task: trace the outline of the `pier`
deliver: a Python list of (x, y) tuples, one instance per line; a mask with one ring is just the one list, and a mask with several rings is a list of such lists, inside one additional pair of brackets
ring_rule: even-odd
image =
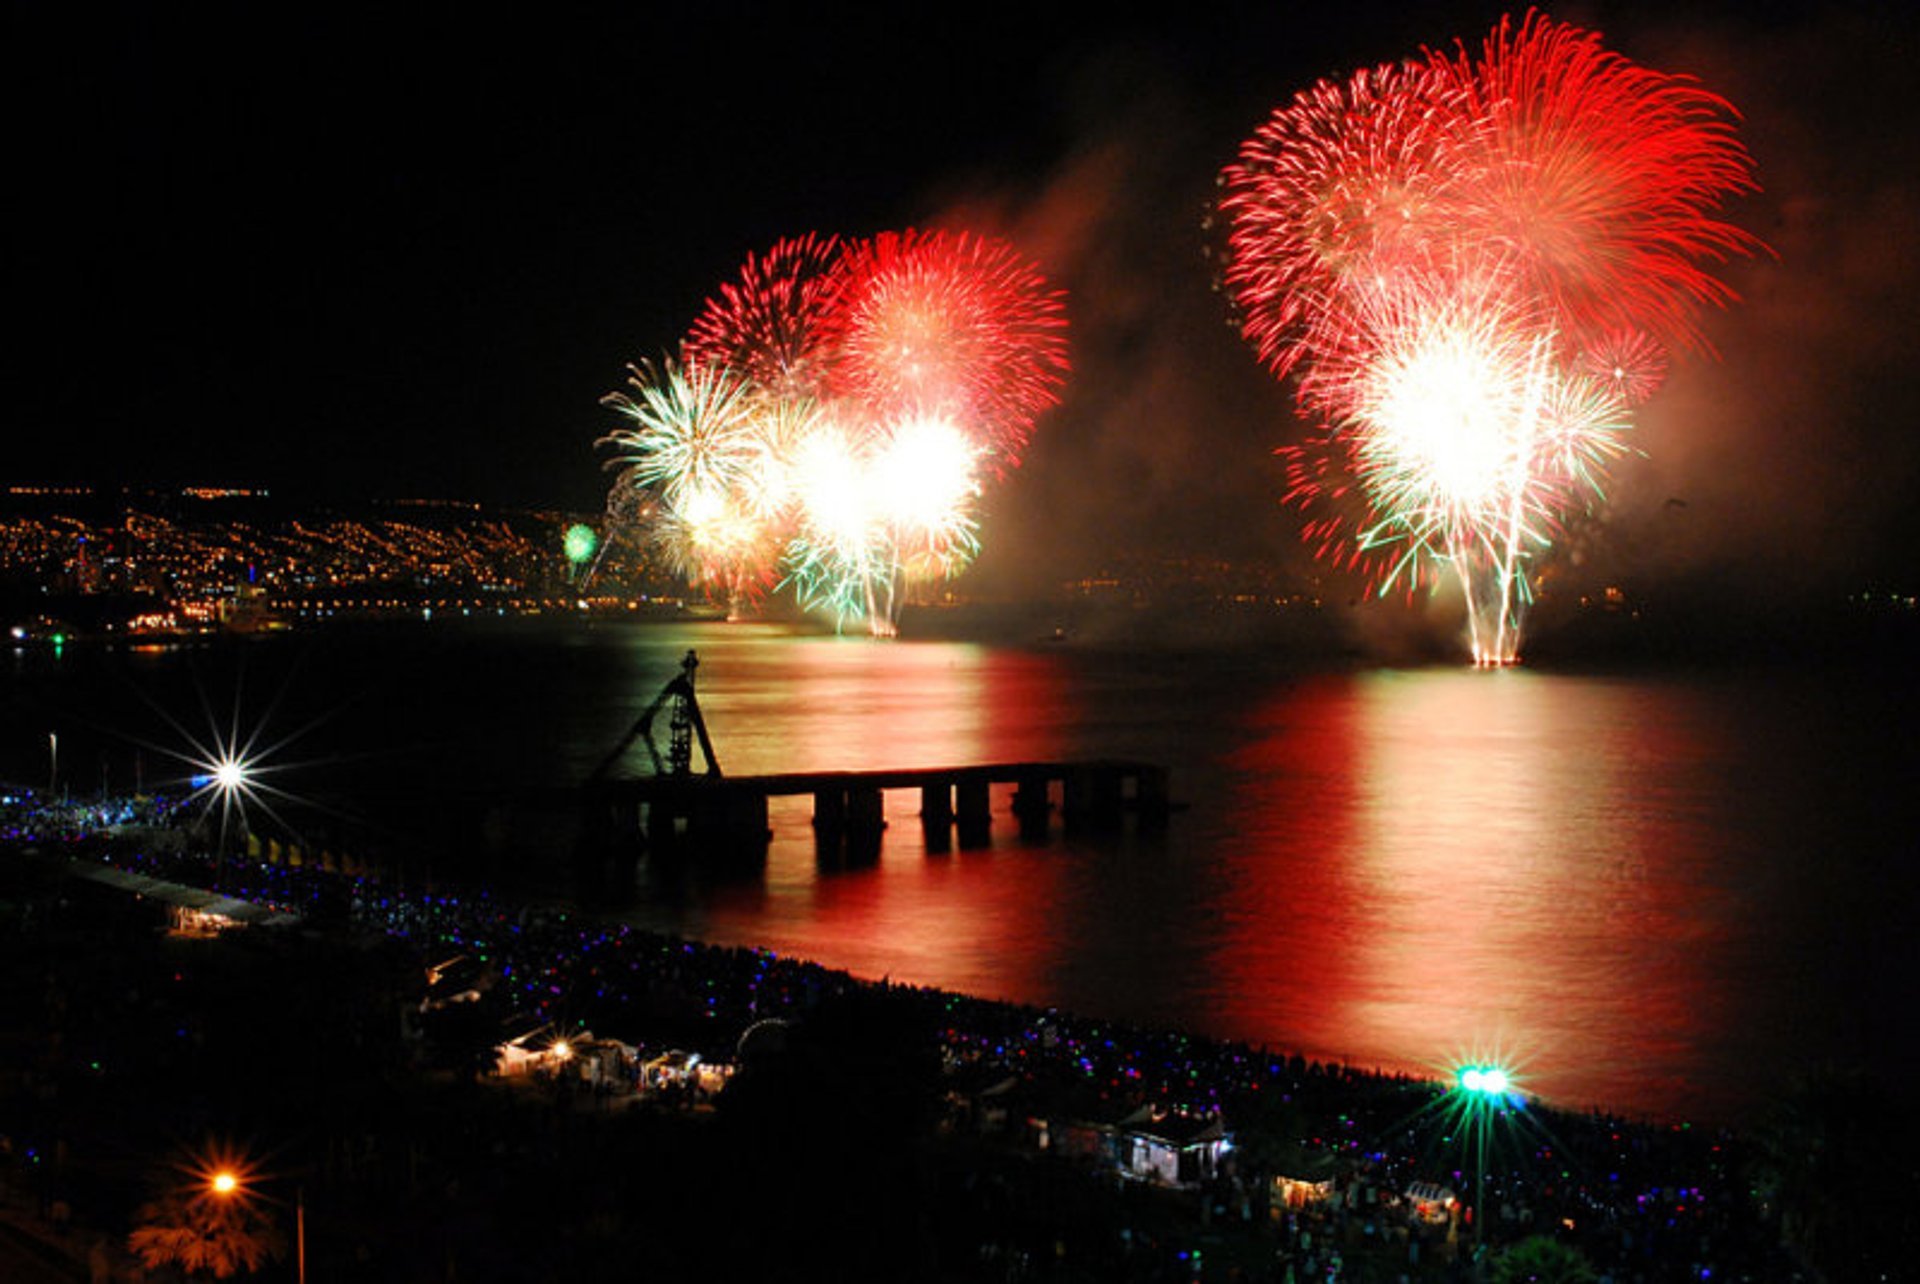
[[(771, 836), (769, 799), (811, 795), (813, 832), (823, 861), (874, 859), (886, 828), (885, 795), (890, 791), (918, 791), (926, 849), (931, 853), (990, 842), (993, 788), (1013, 785), (1011, 812), (1023, 839), (1043, 839), (1057, 813), (1068, 831), (1116, 832), (1129, 812), (1143, 831), (1163, 827), (1170, 811), (1167, 768), (1137, 761), (1039, 762), (733, 776), (722, 773), (694, 690), (697, 654), (687, 652), (679, 675), (670, 680), (585, 782), (585, 864), (612, 855), (622, 883), (641, 851), (657, 858), (691, 857), (735, 863), (763, 861)], [(645, 745), (653, 770), (651, 775), (616, 777), (611, 773), (636, 742)], [(653, 724), (665, 712), (671, 732), (665, 751), (654, 741)], [(692, 769), (697, 745), (705, 771)]]
[(618, 779), (598, 778), (585, 785), (589, 812), (615, 847), (640, 847), (650, 853), (740, 857), (763, 856), (770, 837), (769, 800), (775, 797), (812, 796), (812, 826), (822, 854), (875, 855), (886, 826), (885, 797), (888, 791), (917, 791), (927, 850), (983, 846), (991, 840), (993, 787), (1013, 785), (1011, 815), (1024, 839), (1044, 838), (1057, 814), (1067, 832), (1114, 832), (1131, 816), (1142, 831), (1163, 827), (1171, 810), (1166, 767), (1134, 761), (1106, 760), (1085, 762), (1021, 762), (966, 766), (739, 776), (671, 774)]

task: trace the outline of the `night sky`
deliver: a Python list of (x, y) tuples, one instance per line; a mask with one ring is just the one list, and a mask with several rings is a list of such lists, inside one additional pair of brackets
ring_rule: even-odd
[[(549, 7), (10, 3), (6, 39), (12, 343), (5, 481), (224, 482), (319, 498), (431, 496), (596, 511), (606, 490), (594, 441), (616, 423), (598, 398), (622, 385), (626, 362), (672, 350), (704, 299), (753, 252), (786, 235), (959, 224), (1010, 238), (1068, 291), (1075, 373), (1064, 404), (1040, 422), (1024, 468), (990, 494), (979, 575), (1008, 584), (1053, 573), (1090, 548), (1301, 557), (1270, 450), (1296, 433), (1288, 398), (1230, 329), (1204, 253), (1213, 176), (1272, 108), (1319, 78), (1485, 33), (1503, 10), (1493, 5), (1286, 5), (1167, 5), (1139, 18), (1074, 5), (884, 6), (634, 5), (568, 17)], [(1746, 303), (1707, 324), (1720, 361), (1683, 360), (1636, 430), (1644, 455), (1619, 467), (1609, 517), (1584, 534), (1587, 556), (1638, 574), (1815, 594), (1902, 574), (1920, 510), (1920, 317), (1914, 20), (1846, 6), (1591, 4), (1553, 9), (1648, 66), (1693, 73), (1737, 104), (1765, 192), (1734, 209), (1779, 255), (1728, 270)]]

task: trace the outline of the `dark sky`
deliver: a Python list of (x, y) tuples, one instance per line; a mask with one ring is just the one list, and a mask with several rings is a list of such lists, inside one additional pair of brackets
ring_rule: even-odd
[[(1485, 32), (1503, 10), (1486, 5), (1289, 5), (1167, 5), (1139, 18), (1079, 5), (851, 6), (707, 4), (596, 6), (569, 17), (559, 6), (10, 3), (6, 47), (12, 342), (6, 480), (153, 480), (260, 484), (321, 497), (422, 495), (597, 510), (606, 489), (593, 441), (615, 423), (597, 399), (622, 384), (625, 362), (672, 349), (706, 296), (753, 252), (786, 235), (960, 223), (1011, 238), (1068, 290), (1076, 372), (1065, 403), (1040, 424), (1025, 466), (990, 496), (983, 573), (1049, 566), (1072, 549), (1138, 544), (1233, 553), (1295, 550), (1270, 451), (1295, 433), (1287, 399), (1227, 326), (1202, 253), (1212, 177), (1271, 108), (1316, 79)], [(1862, 7), (1589, 3), (1553, 14), (1602, 29), (1613, 47), (1650, 66), (1694, 73), (1738, 104), (1766, 192), (1736, 210), (1780, 255), (1730, 271), (1748, 302), (1709, 325), (1721, 360), (1684, 362), (1641, 421), (1643, 457), (1623, 466), (1593, 554), (1688, 574), (1813, 583), (1894, 563), (1915, 533), (1916, 264), (1915, 25)]]

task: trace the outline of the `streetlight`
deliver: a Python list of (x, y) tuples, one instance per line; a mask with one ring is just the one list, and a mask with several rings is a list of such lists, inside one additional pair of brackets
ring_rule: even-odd
[(191, 778), (195, 796), (208, 795), (208, 810), (217, 805), (219, 809), (219, 825), (215, 840), (215, 888), (220, 889), (231, 822), (240, 836), (246, 833), (246, 802), (255, 796), (255, 775), (253, 765), (239, 751), (224, 751), (216, 757), (200, 764), (205, 769)]
[(243, 789), (248, 784), (248, 772), (246, 763), (240, 759), (228, 758), (219, 762), (212, 774), (213, 782), (223, 794), (230, 794)]
[(1459, 1086), (1464, 1090), (1490, 1097), (1503, 1097), (1510, 1086), (1509, 1078), (1505, 1071), (1495, 1066), (1470, 1066), (1462, 1069), (1459, 1074)]
[(1494, 1064), (1473, 1064), (1460, 1067), (1455, 1076), (1456, 1107), (1473, 1133), (1476, 1147), (1476, 1192), (1474, 1208), (1474, 1227), (1476, 1242), (1484, 1245), (1486, 1213), (1485, 1187), (1488, 1137), (1492, 1116), (1506, 1108), (1513, 1087), (1512, 1078), (1506, 1070)]
[[(231, 1168), (222, 1167), (215, 1170), (208, 1176), (207, 1187), (212, 1194), (223, 1200), (244, 1198), (247, 1191), (246, 1174)], [(296, 1185), (295, 1211), (296, 1215), (296, 1267), (298, 1284), (306, 1284), (304, 1213), (304, 1192), (302, 1186)]]

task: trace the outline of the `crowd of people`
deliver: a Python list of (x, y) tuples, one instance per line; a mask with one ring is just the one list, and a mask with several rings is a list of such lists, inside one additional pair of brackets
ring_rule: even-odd
[[(1181, 1116), (1220, 1118), (1233, 1141), (1230, 1163), (1196, 1198), (1204, 1216), (1260, 1220), (1277, 1235), (1279, 1260), (1323, 1279), (1342, 1245), (1370, 1246), (1392, 1237), (1412, 1279), (1443, 1254), (1456, 1271), (1478, 1245), (1547, 1234), (1575, 1247), (1608, 1278), (1623, 1280), (1791, 1278), (1764, 1210), (1749, 1196), (1746, 1142), (1726, 1130), (1554, 1109), (1516, 1095), (1467, 1099), (1448, 1085), (1317, 1062), (1263, 1048), (887, 982), (874, 982), (764, 950), (702, 944), (575, 912), (502, 903), (482, 891), (411, 890), (325, 867), (206, 855), (192, 844), (152, 840), (178, 818), (168, 803), (103, 804), (86, 813), (15, 789), (0, 804), (0, 833), (10, 844), (72, 853), (151, 876), (286, 910), (316, 924), (408, 942), (428, 963), (452, 968), (520, 1018), (733, 1060), (744, 1032), (773, 1018), (802, 1023), (823, 1003), (858, 993), (876, 997), (934, 1036), (949, 1070), (1003, 1070), (1017, 1080), (1021, 1114), (1111, 1122), (1147, 1106)], [(1418, 1182), (1456, 1198), (1441, 1234), (1413, 1219), (1405, 1193)], [(1315, 1190), (1313, 1202), (1289, 1209), (1274, 1193), (1274, 1177), (1298, 1178)]]

